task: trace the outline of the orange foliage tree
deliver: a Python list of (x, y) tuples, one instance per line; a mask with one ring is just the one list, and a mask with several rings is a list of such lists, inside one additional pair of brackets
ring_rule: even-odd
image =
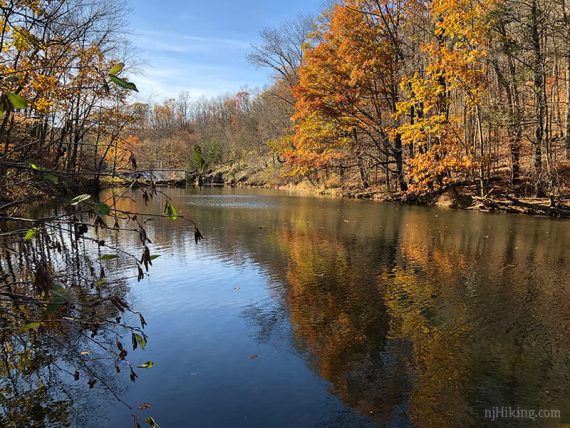
[(300, 70), (300, 81), (294, 92), (297, 100), (295, 117), (296, 124), (295, 147), (287, 156), (297, 165), (303, 165), (299, 172), (306, 173), (309, 168), (318, 168), (339, 160), (354, 160), (359, 170), (365, 188), (366, 178), (363, 169), (363, 161), (397, 175), (401, 190), (407, 190), (403, 169), (401, 137), (398, 132), (390, 133), (398, 119), (394, 117), (400, 90), (398, 84), (401, 79), (405, 54), (400, 36), (402, 17), (406, 10), (399, 0), (381, 2), (362, 0), (351, 0), (333, 8), (330, 15), (330, 24), (319, 33), (319, 42), (306, 50), (303, 64)]

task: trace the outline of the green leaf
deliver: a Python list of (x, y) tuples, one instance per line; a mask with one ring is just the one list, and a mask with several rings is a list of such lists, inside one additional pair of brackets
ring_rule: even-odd
[(81, 203), (82, 202), (89, 200), (91, 197), (91, 195), (85, 194), (81, 195), (80, 195), (71, 200), (71, 205), (75, 206)]
[(150, 258), (151, 261), (155, 260), (161, 256), (159, 255), (152, 255)]
[(142, 336), (138, 334), (134, 334), (134, 336), (140, 348), (144, 351), (146, 347), (147, 342), (145, 338)]
[(112, 74), (108, 75), (112, 81), (119, 86), (125, 89), (132, 90), (136, 92), (138, 92), (138, 90), (135, 84), (131, 82), (129, 82), (116, 76)]
[(107, 254), (109, 255), (104, 255), (98, 258), (99, 261), (106, 261), (113, 260), (118, 258), (118, 255)]
[(40, 168), (34, 163), (31, 163), (30, 166), (32, 169), (37, 170)]
[(202, 156), (202, 151), (200, 146), (196, 145), (194, 148), (194, 160), (197, 168), (199, 169), (203, 169), (206, 165), (206, 163)]
[(49, 304), (47, 305), (46, 312), (49, 313), (53, 313), (61, 309), (63, 305), (72, 301), (72, 298), (68, 292), (64, 288), (60, 286), (55, 286), (52, 291), (52, 297)]
[(52, 291), (52, 301), (56, 303), (64, 303), (73, 301), (71, 296), (66, 289), (60, 286), (55, 286)]
[(160, 428), (157, 422), (151, 417), (147, 418), (143, 421), (150, 425), (151, 428)]
[(22, 328), (22, 331), (28, 331), (38, 329), (41, 325), (41, 323), (39, 322), (33, 322), (28, 324)]
[(93, 208), (96, 214), (100, 216), (104, 215), (107, 216), (111, 213), (111, 209), (107, 204), (101, 203), (97, 203), (95, 204), (94, 204)]
[(59, 179), (58, 177), (54, 175), (49, 173), (45, 173), (42, 177), (43, 179), (50, 182), (55, 185), (59, 184)]
[(39, 233), (39, 229), (35, 228), (31, 228), (33, 229), (28, 230), (24, 238), (25, 241), (30, 241), (37, 237)]
[(147, 362), (141, 365), (139, 365), (136, 367), (143, 369), (151, 369), (153, 367), (154, 363), (151, 361), (147, 361)]
[(7, 95), (8, 99), (15, 109), (22, 109), (27, 107), (28, 103), (28, 101), (24, 98), (16, 94), (12, 93), (8, 93)]
[(123, 69), (125, 65), (124, 63), (118, 63), (110, 70), (109, 74), (112, 75), (118, 75)]
[(177, 212), (175, 208), (169, 203), (168, 203), (166, 207), (166, 214), (170, 220), (174, 220), (173, 221), (177, 219)]

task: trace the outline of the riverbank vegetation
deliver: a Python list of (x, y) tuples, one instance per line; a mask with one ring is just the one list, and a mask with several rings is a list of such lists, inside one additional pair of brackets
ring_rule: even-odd
[(0, 196), (6, 202), (25, 200), (30, 196), (46, 193), (46, 186), (78, 191), (80, 187), (96, 183), (101, 174), (114, 171), (125, 157), (129, 158), (126, 131), (136, 118), (131, 106), (124, 104), (131, 84), (117, 75), (127, 72), (122, 65), (129, 60), (129, 45), (121, 29), (124, 25), (122, 13), (110, 2), (58, 1), (22, 1), (8, 1), (2, 4), (2, 32), (0, 36), (2, 55), (0, 63), (2, 102), (2, 120), (0, 124)]
[[(114, 397), (129, 409), (136, 427), (144, 419), (151, 426), (158, 426), (152, 417), (145, 418), (130, 404), (121, 400), (117, 378), (124, 377), (134, 383), (141, 371), (153, 368), (153, 362), (128, 353), (146, 348), (145, 318), (127, 302), (127, 280), (143, 280), (158, 255), (151, 252), (147, 224), (155, 218), (186, 220), (197, 243), (202, 236), (192, 222), (180, 215), (170, 202), (153, 184), (132, 173), (129, 187), (102, 201), (94, 195), (103, 177), (120, 175), (127, 162), (129, 171), (137, 170), (136, 159), (129, 147), (129, 129), (139, 119), (137, 105), (126, 104), (128, 94), (138, 88), (124, 76), (130, 71), (124, 65), (130, 61), (129, 46), (123, 28), (124, 8), (111, 1), (55, 0), (0, 0), (0, 244), (0, 425), (8, 427), (81, 425), (87, 414), (78, 403), (87, 390), (94, 388)], [(153, 198), (162, 198), (163, 212), (131, 212), (127, 202), (139, 197), (147, 206)], [(127, 250), (117, 243), (119, 233), (132, 235), (135, 241)], [(63, 196), (66, 202), (50, 207), (44, 199), (55, 194)]]

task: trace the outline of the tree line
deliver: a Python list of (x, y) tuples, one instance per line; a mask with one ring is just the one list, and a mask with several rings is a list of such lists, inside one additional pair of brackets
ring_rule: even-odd
[(173, 119), (175, 110), (188, 113), (177, 130), (187, 132), (186, 145), (200, 144), (214, 163), (259, 162), (260, 156), (274, 159), (282, 176), (366, 188), (380, 185), (391, 191), (417, 195), (435, 192), (459, 184), (472, 184), (481, 196), (488, 195), (498, 182), (518, 194), (555, 197), (563, 192), (570, 154), (570, 7), (562, 0), (495, 0), (473, 1), (346, 0), (329, 7), (316, 19), (301, 17), (278, 28), (265, 30), (249, 57), (251, 63), (274, 70), (274, 83), (263, 91), (194, 102), (188, 112), (184, 98), (153, 107), (149, 129), (170, 141), (173, 120), (164, 129), (164, 113)]
[[(236, 171), (243, 169), (272, 170), (284, 180), (306, 180), (332, 186), (384, 189), (413, 196), (433, 193), (460, 184), (473, 185), (482, 197), (501, 185), (518, 194), (557, 197), (565, 192), (570, 152), (570, 37), (569, 8), (564, 1), (504, 0), (466, 1), (345, 0), (325, 9), (317, 18), (300, 17), (277, 28), (264, 30), (248, 58), (252, 64), (273, 70), (273, 83), (263, 90), (243, 89), (234, 94), (192, 101), (187, 94), (155, 104), (126, 103), (130, 82), (115, 76), (123, 86), (108, 78), (114, 65), (130, 62), (128, 38), (120, 31), (123, 17), (112, 1), (13, 1), (3, 3), (1, 79), (0, 170), (3, 195), (13, 194), (14, 171), (35, 164), (47, 186), (75, 174), (92, 174), (93, 179), (131, 169), (196, 169), (195, 150), (197, 146), (210, 167), (227, 166)], [(29, 185), (37, 187), (38, 172), (29, 175)]]

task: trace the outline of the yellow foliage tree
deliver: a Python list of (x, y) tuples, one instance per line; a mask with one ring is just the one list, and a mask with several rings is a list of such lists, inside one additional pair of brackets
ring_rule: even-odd
[[(420, 46), (427, 59), (427, 65), (424, 72), (416, 72), (402, 81), (401, 86), (406, 97), (397, 104), (397, 116), (408, 115), (410, 120), (397, 127), (395, 131), (401, 135), (403, 143), (414, 147), (414, 154), (408, 161), (408, 172), (412, 186), (410, 190), (418, 194), (439, 189), (470, 175), (472, 169), (484, 160), (475, 156), (478, 147), (481, 155), (484, 145), (481, 121), (482, 109), (487, 88), (487, 71), (486, 58), (488, 54), (487, 44), (492, 21), (489, 14), (497, 0), (471, 1), (449, 0), (434, 0), (428, 9), (433, 28), (432, 39)], [(473, 144), (464, 136), (465, 120), (469, 116), (473, 116), (477, 124), (477, 138)]]

